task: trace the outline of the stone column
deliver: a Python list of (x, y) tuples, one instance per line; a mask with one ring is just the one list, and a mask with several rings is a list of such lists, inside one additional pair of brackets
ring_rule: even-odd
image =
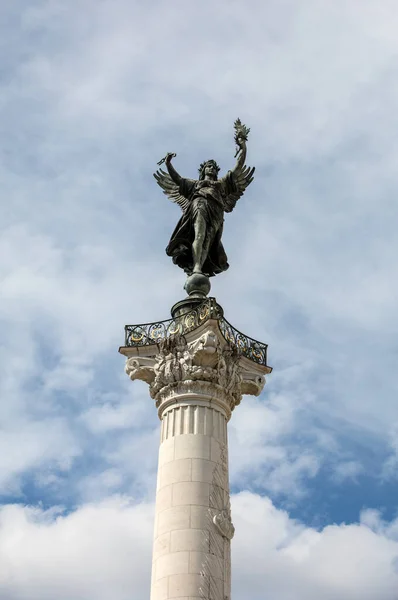
[(227, 343), (220, 330), (217, 320), (210, 319), (192, 331), (165, 339), (155, 346), (125, 347), (119, 350), (127, 356), (126, 372), (132, 380), (141, 379), (150, 384), (150, 395), (155, 400), (161, 424), (151, 588), (151, 600), (231, 600), (231, 569), (230, 542), (234, 534), (231, 518), (229, 489), (227, 425), (233, 410), (240, 401), (243, 393), (258, 395), (264, 386), (264, 373), (270, 372), (270, 368), (256, 363), (242, 356), (233, 345)]

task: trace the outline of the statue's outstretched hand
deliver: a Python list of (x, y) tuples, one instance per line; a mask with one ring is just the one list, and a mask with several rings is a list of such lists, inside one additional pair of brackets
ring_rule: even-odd
[(172, 158), (176, 157), (176, 153), (169, 153), (171, 152), (167, 153), (165, 157), (163, 158), (157, 163), (159, 166), (163, 164), (163, 163), (167, 163), (165, 164), (168, 165), (171, 163)]
[(246, 138), (241, 135), (238, 135), (237, 138), (237, 143), (241, 149), (245, 148), (246, 146)]
[(235, 155), (235, 159), (240, 153), (243, 154), (246, 150), (246, 143), (250, 129), (243, 124), (240, 119), (237, 119), (234, 124), (235, 133), (235, 137), (234, 137), (237, 147)]
[(172, 158), (176, 157), (176, 153), (167, 153), (166, 158), (165, 156), (165, 160), (166, 164), (170, 164), (172, 159)]
[(240, 136), (238, 136), (235, 141), (236, 141), (236, 149), (235, 158), (243, 152), (246, 151), (247, 146), (246, 145), (246, 140), (244, 137)]

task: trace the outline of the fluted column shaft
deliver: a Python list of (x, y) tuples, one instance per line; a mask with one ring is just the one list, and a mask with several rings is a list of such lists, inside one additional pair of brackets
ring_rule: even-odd
[(182, 397), (175, 406), (169, 408), (162, 416), (156, 503), (151, 600), (171, 600), (185, 598), (223, 600), (230, 597), (230, 541), (221, 534), (214, 522), (225, 511), (229, 514), (227, 424), (226, 413), (205, 400), (198, 404), (187, 401)]

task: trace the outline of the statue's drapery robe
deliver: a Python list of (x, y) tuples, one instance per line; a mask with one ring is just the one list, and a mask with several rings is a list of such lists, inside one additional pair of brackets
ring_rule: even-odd
[(222, 179), (217, 181), (181, 179), (179, 193), (189, 200), (189, 204), (174, 230), (166, 250), (167, 255), (171, 256), (174, 263), (183, 269), (186, 273), (191, 274), (193, 270), (193, 260), (192, 247), (195, 237), (194, 225), (198, 214), (202, 215), (206, 224), (205, 238), (204, 243), (208, 243), (208, 253), (202, 268), (203, 273), (209, 276), (213, 276), (228, 269), (227, 256), (221, 242), (224, 218), (224, 203), (223, 199), (236, 190), (232, 173), (230, 172)]

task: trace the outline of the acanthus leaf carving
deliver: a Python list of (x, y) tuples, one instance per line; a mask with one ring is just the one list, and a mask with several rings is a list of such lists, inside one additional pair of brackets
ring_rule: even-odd
[(154, 379), (150, 386), (150, 392), (153, 399), (166, 386), (174, 385), (180, 382), (189, 381), (208, 382), (218, 384), (232, 400), (231, 404), (239, 403), (241, 398), (241, 386), (242, 378), (239, 371), (239, 355), (237, 351), (227, 345), (221, 346), (219, 339), (213, 330), (208, 330), (195, 342), (188, 344), (183, 336), (178, 336), (165, 340), (158, 346), (159, 352), (155, 358), (154, 373)]
[(139, 379), (149, 384), (151, 397), (156, 400), (157, 405), (167, 398), (176, 393), (203, 393), (207, 397), (211, 396), (218, 398), (232, 410), (240, 402), (243, 393), (258, 395), (262, 390), (264, 383), (264, 377), (257, 372), (256, 368), (252, 369), (248, 360), (242, 361), (242, 356), (236, 347), (222, 341), (214, 329), (210, 327), (195, 340), (188, 342), (184, 336), (176, 335), (164, 339), (156, 345), (156, 354), (152, 351), (150, 355), (137, 352), (128, 358), (125, 370), (132, 380)]
[(144, 381), (149, 384), (153, 382), (155, 378), (154, 368), (155, 362), (155, 358), (137, 357), (129, 357), (126, 362), (125, 371), (132, 381), (133, 380), (138, 379)]

